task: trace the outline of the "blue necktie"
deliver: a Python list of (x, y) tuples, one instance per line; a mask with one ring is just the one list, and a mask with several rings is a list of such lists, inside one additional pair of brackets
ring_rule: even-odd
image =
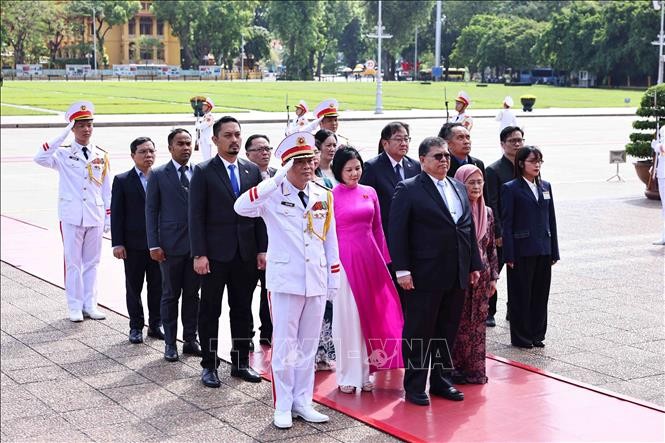
[(398, 163), (397, 163), (394, 168), (396, 180), (399, 182), (403, 180), (403, 178), (401, 174), (401, 165)]
[(236, 177), (234, 171), (236, 167), (234, 164), (232, 164), (228, 166), (229, 171), (229, 175), (233, 191), (237, 198), (240, 194), (240, 188)]

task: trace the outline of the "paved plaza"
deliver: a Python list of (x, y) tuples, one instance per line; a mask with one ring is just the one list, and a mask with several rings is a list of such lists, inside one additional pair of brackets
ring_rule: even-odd
[[(341, 414), (319, 406), (332, 420), (327, 425), (311, 425), (299, 422), (288, 432), (272, 428), (270, 383), (251, 385), (229, 378), (227, 367), (221, 369), (222, 390), (204, 389), (199, 382), (199, 359), (186, 358), (174, 365), (162, 360), (163, 343), (149, 340), (138, 346), (127, 343), (127, 319), (107, 311), (107, 320), (73, 325), (66, 318), (63, 290), (2, 263), (1, 348), (1, 383), (2, 439), (8, 441), (40, 440), (61, 441), (133, 441), (166, 440), (266, 441), (286, 438), (301, 441), (388, 441), (393, 438)], [(570, 116), (564, 117), (539, 117), (524, 119), (526, 141), (540, 146), (545, 154), (543, 177), (552, 183), (558, 222), (561, 260), (554, 268), (549, 308), (549, 323), (545, 349), (524, 350), (511, 347), (505, 313), (505, 270), (501, 277), (497, 327), (488, 329), (488, 353), (520, 362), (576, 381), (656, 405), (665, 406), (665, 351), (664, 248), (651, 243), (660, 237), (660, 202), (647, 200), (630, 163), (620, 166), (625, 183), (604, 181), (616, 172), (608, 162), (609, 149), (622, 149), (631, 131), (632, 116)], [(57, 174), (32, 164), (32, 157), (43, 140), (57, 135), (59, 129), (2, 129), (1, 186), (2, 214), (54, 230), (56, 224)], [(148, 135), (158, 142), (158, 165), (168, 159), (165, 141), (169, 126), (97, 128), (95, 134), (110, 153), (114, 173), (129, 169), (128, 141), (140, 135)], [(349, 137), (366, 159), (375, 154), (378, 135), (386, 121), (344, 121), (340, 120), (340, 133)], [(496, 121), (478, 118), (473, 131), (473, 154), (489, 164), (500, 157)], [(412, 128), (411, 156), (424, 136), (438, 133), (439, 119), (409, 119), (403, 115)], [(243, 124), (243, 134), (266, 133), (276, 146), (284, 125), (275, 123)]]

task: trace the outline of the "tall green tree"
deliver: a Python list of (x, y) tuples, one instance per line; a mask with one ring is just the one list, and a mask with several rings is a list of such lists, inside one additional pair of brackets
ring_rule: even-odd
[(151, 7), (157, 18), (168, 22), (171, 28), (172, 35), (179, 39), (181, 50), (181, 65), (183, 69), (191, 69), (194, 61), (193, 42), (193, 34), (195, 25), (200, 17), (206, 10), (207, 2), (201, 1), (192, 2), (188, 0), (154, 0)]
[(45, 41), (46, 35), (45, 24), (48, 19), (44, 11), (47, 2), (30, 0), (6, 0), (2, 2), (1, 30), (3, 45), (10, 47), (13, 51), (15, 64), (21, 64), (38, 61), (39, 56), (46, 53)]
[(51, 67), (55, 66), (57, 54), (61, 47), (67, 36), (73, 35), (79, 27), (75, 17), (72, 16), (66, 4), (53, 2), (43, 1), (43, 11), (47, 19), (44, 24), (44, 28), (46, 35), (46, 46), (48, 49)]
[(96, 60), (107, 60), (104, 45), (106, 36), (113, 26), (122, 25), (126, 23), (140, 10), (141, 6), (140, 1), (130, 0), (73, 0), (68, 4), (71, 14), (83, 17), (90, 16), (94, 13), (94, 34), (97, 41), (97, 51), (100, 53)]
[(364, 24), (363, 16), (356, 16), (345, 26), (340, 37), (338, 45), (339, 51), (343, 53), (345, 65), (352, 68), (366, 55), (367, 47), (367, 41), (362, 35)]
[(286, 78), (294, 80), (311, 80), (313, 73), (314, 57), (321, 27), (321, 23), (324, 18), (322, 5), (321, 1), (285, 0), (283, 1), (273, 1), (269, 3), (268, 15), (272, 30), (283, 42), (285, 50), (284, 62), (286, 69)]

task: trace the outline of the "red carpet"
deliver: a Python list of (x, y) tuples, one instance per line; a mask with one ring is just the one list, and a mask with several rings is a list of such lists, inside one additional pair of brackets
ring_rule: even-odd
[[(412, 441), (479, 441), (665, 441), (665, 414), (661, 408), (592, 387), (497, 357), (488, 357), (487, 372), (490, 382), (482, 386), (462, 386), (466, 399), (462, 402), (452, 402), (434, 397), (429, 407), (421, 407), (403, 402), (401, 370), (378, 373), (375, 392), (350, 395), (338, 392), (334, 372), (317, 373), (315, 400), (402, 439)], [(58, 231), (28, 224), (2, 215), (2, 260), (40, 278), (62, 287), (62, 247)], [(110, 241), (105, 241), (100, 274), (100, 304), (125, 315), (123, 265), (111, 255)], [(264, 372), (271, 353), (267, 348), (265, 353), (254, 353), (252, 366)]]

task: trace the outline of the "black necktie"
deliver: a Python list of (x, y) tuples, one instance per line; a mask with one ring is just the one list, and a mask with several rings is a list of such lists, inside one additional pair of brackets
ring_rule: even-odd
[(399, 182), (403, 180), (403, 179), (400, 172), (401, 166), (398, 162), (395, 166), (394, 171), (395, 169), (395, 176), (397, 181)]
[(188, 171), (188, 167), (187, 165), (183, 165), (179, 168), (180, 174), (180, 181), (182, 186), (187, 190), (188, 190), (190, 182), (186, 174), (187, 169)]
[(83, 146), (82, 149), (83, 154), (86, 160), (88, 160), (89, 156), (88, 158), (88, 148), (85, 146)]
[(307, 194), (303, 191), (300, 191), (298, 194), (302, 203), (303, 203), (303, 205), (306, 209), (308, 202), (308, 198)]

